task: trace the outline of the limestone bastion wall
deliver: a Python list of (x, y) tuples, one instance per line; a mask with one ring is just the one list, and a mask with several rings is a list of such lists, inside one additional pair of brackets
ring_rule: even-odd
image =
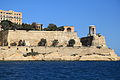
[(75, 41), (75, 46), (81, 46), (81, 43), (79, 37), (78, 37), (76, 32), (70, 32), (56, 31), (31, 31), (19, 30), (13, 31), (15, 30), (7, 30), (9, 31), (4, 31), (0, 32), (1, 39), (0, 40), (1, 44), (8, 42), (8, 46), (9, 45), (14, 42), (16, 42), (18, 44), (19, 41), (21, 40), (25, 40), (27, 43), (28, 44), (31, 46), (35, 46), (38, 45), (39, 41), (43, 38), (47, 40), (47, 46), (50, 46), (51, 45), (53, 40), (57, 39), (59, 42), (58, 46), (59, 45), (67, 46), (65, 45), (67, 45), (69, 40), (72, 39), (76, 40)]
[(92, 46), (100, 46), (107, 47), (106, 43), (105, 38), (104, 36), (99, 36), (97, 35), (93, 37)]

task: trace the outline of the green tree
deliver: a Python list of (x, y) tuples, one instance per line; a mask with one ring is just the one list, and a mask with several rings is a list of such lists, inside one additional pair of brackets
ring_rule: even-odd
[(57, 26), (54, 24), (49, 24), (48, 26), (48, 30), (51, 31), (56, 31), (57, 30)]
[(32, 28), (32, 29), (36, 30), (37, 26), (36, 22), (33, 22), (31, 26)]
[(10, 21), (6, 20), (2, 20), (4, 21), (1, 21), (0, 25), (2, 26), (3, 30), (7, 30), (12, 29), (12, 28), (14, 24)]
[(49, 31), (48, 28), (44, 28), (43, 31)]
[(55, 40), (52, 41), (52, 46), (55, 47), (58, 45), (59, 41), (55, 39)]
[(64, 26), (61, 26), (57, 28), (57, 31), (64, 31)]
[(39, 41), (38, 46), (45, 46), (47, 42), (46, 39), (42, 38), (40, 42)]
[(28, 30), (26, 31), (32, 30), (33, 30), (33, 29), (32, 25), (24, 23), (23, 23), (21, 27), (22, 30)]

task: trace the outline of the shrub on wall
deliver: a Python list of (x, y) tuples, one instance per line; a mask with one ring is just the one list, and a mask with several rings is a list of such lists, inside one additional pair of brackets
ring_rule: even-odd
[(70, 39), (68, 42), (68, 45), (66, 46), (70, 47), (74, 47), (75, 41), (74, 39)]
[(12, 46), (16, 46), (17, 44), (18, 43), (14, 42), (10, 44)]
[(23, 54), (24, 57), (31, 56), (35, 56), (41, 53), (35, 52), (29, 52), (25, 54)]
[(55, 39), (55, 40), (52, 41), (52, 45), (50, 46), (56, 47), (58, 45), (59, 41)]
[(42, 38), (38, 44), (38, 46), (46, 46), (47, 41), (45, 40), (47, 39)]

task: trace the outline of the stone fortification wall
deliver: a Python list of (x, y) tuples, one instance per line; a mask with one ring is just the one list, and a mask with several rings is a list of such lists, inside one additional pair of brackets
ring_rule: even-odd
[[(7, 40), (9, 46), (11, 43), (17, 42), (15, 43), (17, 43), (21, 40), (25, 40), (26, 42), (30, 44), (30, 46), (34, 46), (38, 45), (39, 41), (43, 38), (47, 40), (47, 46), (50, 46), (51, 45), (53, 40), (57, 39), (59, 41), (59, 45), (67, 46), (65, 45), (67, 45), (69, 40), (72, 39), (76, 40), (75, 41), (75, 46), (81, 46), (81, 44), (79, 38), (80, 37), (78, 37), (76, 32), (70, 32), (56, 31), (30, 31), (20, 30), (12, 31), (14, 30), (11, 30), (7, 31), (3, 31), (5, 32), (1, 33), (5, 35), (1, 35), (5, 38), (2, 39), (6, 40)], [(7, 35), (7, 38), (6, 38), (3, 36)], [(0, 40), (2, 41), (4, 40)]]
[(93, 36), (92, 46), (98, 46), (107, 47), (105, 39), (105, 37), (101, 35), (102, 36), (97, 35), (95, 36)]
[(0, 30), (0, 45), (2, 45), (2, 32)]
[(99, 36), (100, 35), (95, 35), (93, 36), (89, 36), (81, 38), (81, 42), (83, 46), (90, 46), (103, 47), (107, 47), (105, 39), (105, 37), (101, 35)]
[(0, 31), (0, 46), (5, 45), (7, 45), (8, 35), (8, 31)]

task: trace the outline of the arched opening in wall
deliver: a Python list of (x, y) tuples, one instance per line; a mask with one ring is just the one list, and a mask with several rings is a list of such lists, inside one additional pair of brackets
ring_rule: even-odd
[(47, 39), (42, 38), (38, 44), (38, 46), (46, 46), (47, 41), (45, 40)]
[(68, 47), (73, 47), (75, 43), (75, 40), (74, 39), (70, 39), (68, 42), (68, 46), (67, 44)]
[(67, 32), (71, 32), (71, 28), (67, 28)]
[(94, 28), (92, 28), (92, 34), (94, 34)]

